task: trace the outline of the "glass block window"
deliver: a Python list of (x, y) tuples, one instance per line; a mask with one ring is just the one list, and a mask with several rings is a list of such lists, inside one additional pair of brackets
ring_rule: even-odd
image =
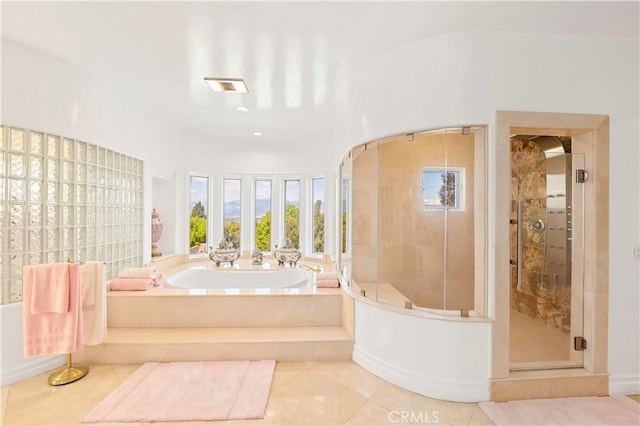
[(50, 134), (0, 125), (0, 174), (3, 180), (0, 188), (0, 277), (2, 290), (1, 299), (2, 304), (22, 301), (22, 270), (25, 265), (67, 261), (105, 261), (108, 280), (113, 278), (121, 268), (142, 266), (143, 203), (143, 161), (85, 142)]

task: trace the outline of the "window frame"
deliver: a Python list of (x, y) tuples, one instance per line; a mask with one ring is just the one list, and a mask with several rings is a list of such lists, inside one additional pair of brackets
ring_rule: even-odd
[[(421, 211), (425, 212), (450, 211), (465, 211), (464, 198), (465, 200), (464, 191), (465, 167), (446, 167), (423, 167), (422, 172), (420, 175), (421, 180), (420, 184), (422, 188), (422, 193), (420, 198), (422, 205)], [(455, 187), (455, 195), (456, 205), (452, 207), (445, 205), (428, 205), (424, 204), (424, 197), (425, 193), (424, 182), (424, 177), (425, 173), (436, 173), (441, 175), (444, 173), (452, 173), (456, 176)]]
[(257, 185), (258, 181), (266, 181), (270, 182), (269, 207), (269, 211), (271, 212), (270, 239), (269, 249), (261, 251), (265, 254), (270, 254), (274, 245), (274, 218), (276, 217), (276, 213), (274, 210), (274, 191), (275, 181), (274, 176), (252, 176), (251, 179), (252, 184), (251, 199), (251, 211), (252, 213), (251, 218), (252, 222), (251, 243), (252, 244), (251, 251), (255, 248), (257, 248), (257, 216), (256, 212), (257, 208)]
[[(327, 180), (325, 176), (321, 175), (313, 175), (309, 177), (309, 185), (310, 189), (309, 194), (309, 218), (308, 222), (310, 226), (308, 227), (309, 231), (308, 250), (309, 256), (314, 257), (323, 257), (325, 253), (327, 253), (327, 188)], [(323, 252), (318, 252), (314, 251), (314, 242), (315, 238), (314, 231), (315, 224), (314, 219), (315, 193), (314, 188), (314, 180), (323, 180), (323, 189), (322, 193), (323, 209)]]

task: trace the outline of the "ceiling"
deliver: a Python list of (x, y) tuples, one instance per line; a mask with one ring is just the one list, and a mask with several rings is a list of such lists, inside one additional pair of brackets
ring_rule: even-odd
[[(289, 144), (314, 143), (330, 140), (341, 97), (356, 71), (390, 49), (430, 35), (463, 31), (505, 31), (586, 36), (638, 38), (638, 3), (591, 2), (233, 2), (15, 2), (1, 1), (2, 36), (59, 57), (115, 84), (138, 102), (187, 133), (226, 142), (255, 140), (252, 131), (263, 132), (260, 140), (281, 148)], [(249, 86), (249, 94), (214, 93), (202, 82), (204, 77), (243, 77)], [(242, 104), (251, 110), (242, 114), (235, 109)]]

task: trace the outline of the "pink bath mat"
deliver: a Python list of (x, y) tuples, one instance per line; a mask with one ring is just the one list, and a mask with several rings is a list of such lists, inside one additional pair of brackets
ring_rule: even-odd
[(153, 362), (146, 363), (135, 372), (84, 418), (82, 422), (148, 422), (171, 421), (195, 421), (264, 418), (265, 411), (275, 367), (275, 360), (263, 360), (261, 361), (222, 361), (161, 363)]
[(499, 403), (491, 402), (484, 402), (479, 404), (485, 413), (498, 425), (578, 425), (582, 426), (589, 425), (640, 425), (640, 404), (628, 397), (620, 395), (610, 397), (579, 397), (512, 401)]

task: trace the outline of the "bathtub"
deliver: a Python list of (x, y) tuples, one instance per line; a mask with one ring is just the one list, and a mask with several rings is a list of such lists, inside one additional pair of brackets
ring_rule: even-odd
[(200, 266), (187, 268), (168, 277), (167, 284), (173, 287), (188, 289), (286, 289), (303, 287), (311, 283), (310, 274), (303, 270), (291, 268), (267, 269), (233, 269), (229, 268), (221, 269), (209, 266), (205, 267)]

